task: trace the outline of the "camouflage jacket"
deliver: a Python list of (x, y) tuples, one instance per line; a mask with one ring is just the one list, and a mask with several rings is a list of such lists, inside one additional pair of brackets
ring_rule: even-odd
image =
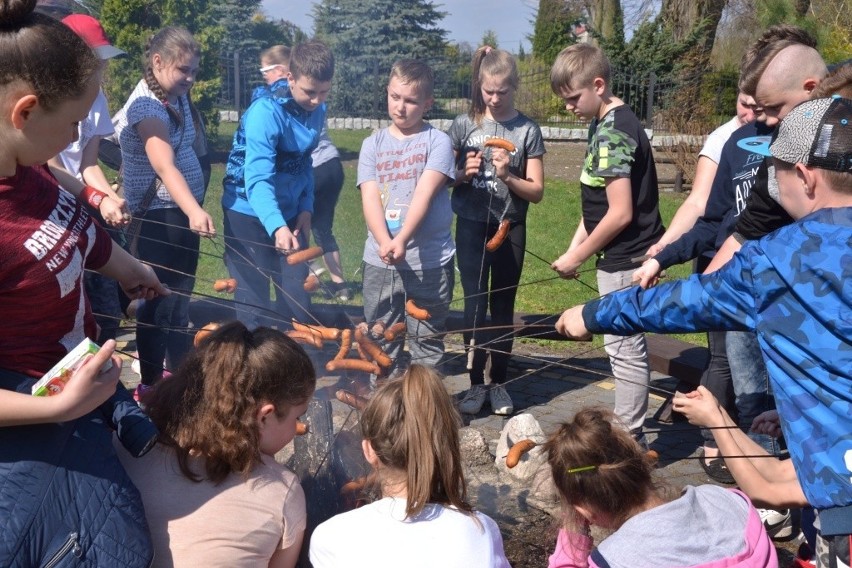
[(782, 422), (782, 427), (799, 480), (808, 501), (818, 509), (852, 505), (852, 340), (852, 207), (820, 210), (757, 241), (749, 241), (721, 271), (708, 275), (699, 275), (643, 291), (639, 287), (611, 294), (586, 305), (582, 313), (587, 327), (593, 333), (633, 334), (639, 331), (670, 333), (709, 330), (755, 330), (767, 365)]

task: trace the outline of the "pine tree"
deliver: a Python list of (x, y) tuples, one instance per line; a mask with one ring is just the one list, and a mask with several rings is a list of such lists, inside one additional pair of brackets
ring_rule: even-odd
[(571, 32), (573, 22), (581, 15), (569, 7), (565, 0), (540, 0), (532, 38), (532, 55), (540, 61), (550, 65), (555, 59), (557, 54), (565, 47), (575, 42)]
[(389, 72), (394, 61), (403, 57), (419, 59), (429, 63), (438, 76), (444, 73), (444, 52), (446, 31), (437, 26), (444, 15), (433, 2), (426, 0), (323, 0), (315, 6), (314, 16), (317, 36), (328, 44), (336, 57), (336, 69), (330, 101), (332, 112), (338, 114), (347, 113), (362, 116), (386, 116), (385, 88)]

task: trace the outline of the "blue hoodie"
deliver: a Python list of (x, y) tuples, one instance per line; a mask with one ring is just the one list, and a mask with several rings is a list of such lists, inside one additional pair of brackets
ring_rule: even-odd
[(258, 218), (270, 236), (303, 211), (313, 212), (314, 186), (311, 153), (318, 143), (319, 135), (325, 122), (326, 108), (325, 103), (312, 112), (304, 111), (291, 96), (286, 80), (282, 79), (267, 88), (262, 87), (255, 90), (252, 103), (243, 116), (234, 137), (232, 150), (227, 163), (222, 202), (223, 208)]

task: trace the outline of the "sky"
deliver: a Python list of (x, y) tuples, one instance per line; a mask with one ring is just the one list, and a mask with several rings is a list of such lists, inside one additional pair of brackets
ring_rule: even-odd
[[(530, 43), (528, 38), (532, 33), (538, 2), (533, 0), (435, 0), (440, 11), (447, 12), (447, 16), (439, 23), (439, 27), (448, 31), (448, 39), (452, 42), (467, 42), (476, 48), (488, 29), (495, 31), (499, 47), (516, 53), (523, 42), (525, 52), (530, 53)], [(314, 2), (307, 0), (263, 0), (262, 4), (264, 11), (269, 17), (288, 19), (310, 35), (313, 31), (313, 21), (312, 14)]]

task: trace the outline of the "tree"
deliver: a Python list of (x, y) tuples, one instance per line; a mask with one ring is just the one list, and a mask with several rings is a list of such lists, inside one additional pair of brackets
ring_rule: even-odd
[(425, 0), (323, 0), (314, 7), (315, 34), (328, 44), (336, 57), (336, 71), (329, 103), (335, 112), (367, 116), (384, 116), (386, 112), (384, 92), (388, 74), (394, 61), (402, 57), (424, 60), (431, 64), (436, 72), (445, 64), (444, 53), (446, 31), (438, 27), (438, 22), (445, 16), (432, 1)]
[(485, 31), (481, 40), (481, 45), (485, 46), (486, 45), (490, 46), (494, 48), (499, 48), (499, 44), (496, 32), (492, 28)]
[(582, 14), (563, 0), (540, 0), (535, 22), (533, 35), (531, 39), (532, 49), (532, 55), (537, 59), (545, 63), (550, 63), (554, 61), (558, 53), (565, 47), (575, 42), (572, 33), (573, 24)]
[(158, 30), (167, 25), (181, 25), (186, 27), (200, 44), (202, 53), (200, 70), (192, 90), (192, 97), (200, 111), (205, 115), (209, 127), (213, 133), (218, 125), (218, 116), (214, 110), (214, 105), (219, 96), (221, 81), (219, 74), (219, 54), (218, 47), (224, 34), (223, 29), (217, 25), (208, 0), (164, 0), (154, 3), (149, 0), (103, 0), (100, 13), (100, 21), (113, 44), (128, 53), (127, 57), (113, 60), (105, 85), (105, 90), (113, 113), (122, 107), (143, 73), (142, 62), (147, 41)]

